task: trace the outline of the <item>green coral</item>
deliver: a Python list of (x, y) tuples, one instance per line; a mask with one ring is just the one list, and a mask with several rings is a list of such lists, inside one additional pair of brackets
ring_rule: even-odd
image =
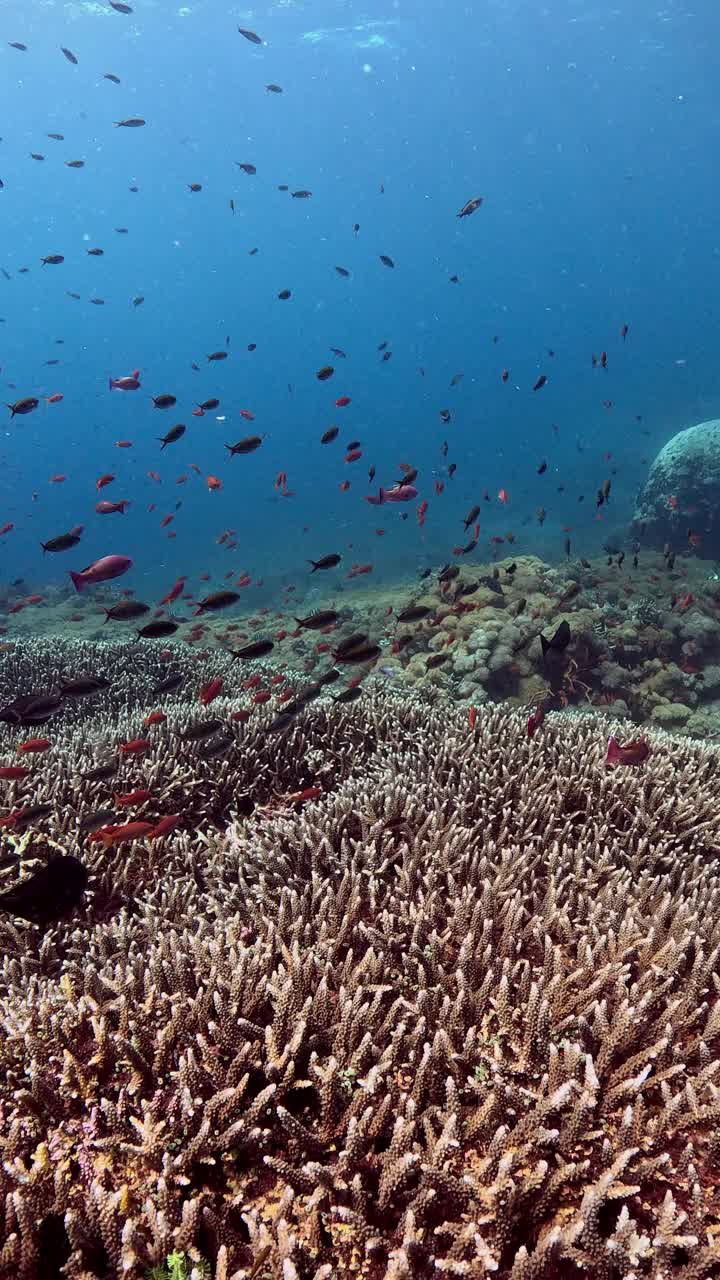
[(185, 1253), (173, 1252), (168, 1255), (164, 1264), (150, 1269), (146, 1274), (148, 1280), (191, 1280), (191, 1275), (198, 1277), (210, 1277), (210, 1264), (201, 1258), (193, 1264)]

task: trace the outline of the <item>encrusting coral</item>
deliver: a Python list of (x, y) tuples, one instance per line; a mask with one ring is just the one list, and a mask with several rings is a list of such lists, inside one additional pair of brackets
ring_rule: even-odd
[[(98, 784), (77, 783), (78, 758), (123, 739), (157, 677), (157, 659), (120, 650), (117, 667), (134, 673), (129, 712), (112, 692), (70, 709), (52, 728), (53, 766), (32, 797), (55, 799), (56, 818), (23, 841), (23, 860), (48, 856), (47, 840), (82, 857), (91, 875), (85, 901), (73, 915), (44, 931), (17, 919), (0, 923), (0, 1275), (3, 1280), (139, 1280), (174, 1254), (219, 1280), (331, 1280), (347, 1273), (374, 1280), (451, 1276), (527, 1280), (665, 1278), (693, 1280), (720, 1275), (720, 1006), (717, 999), (720, 946), (718, 751), (654, 731), (644, 765), (605, 769), (605, 722), (570, 712), (550, 716), (529, 741), (520, 712), (482, 707), (470, 729), (466, 709), (378, 691), (344, 707), (319, 698), (282, 734), (270, 734), (266, 707), (240, 725), (230, 754), (207, 763), (175, 733), (199, 711), (176, 698), (151, 753), (131, 768), (183, 804), (188, 826), (160, 843), (135, 842), (106, 851), (80, 837), (70, 815), (80, 805), (99, 805)], [(37, 647), (8, 674), (16, 694), (23, 673), (57, 667), (57, 652)], [(88, 663), (90, 648), (60, 654), (68, 661)], [(310, 785), (323, 793), (304, 803), (293, 794)]]

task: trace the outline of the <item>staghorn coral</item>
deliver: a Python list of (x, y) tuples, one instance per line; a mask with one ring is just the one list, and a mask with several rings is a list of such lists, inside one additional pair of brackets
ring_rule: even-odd
[[(144, 769), (184, 801), (193, 821), (158, 847), (139, 843), (108, 852), (84, 847), (91, 888), (83, 910), (43, 934), (19, 921), (0, 924), (0, 1278), (64, 1276), (71, 1280), (137, 1280), (175, 1254), (200, 1274), (207, 1259), (217, 1280), (254, 1276), (325, 1280), (350, 1272), (374, 1280), (448, 1275), (521, 1279), (720, 1276), (717, 1119), (720, 1114), (720, 901), (716, 871), (720, 845), (716, 751), (658, 733), (643, 768), (604, 770), (604, 726), (592, 716), (550, 716), (530, 742), (519, 714), (498, 707), (481, 711), (474, 731), (452, 706), (378, 693), (342, 709), (319, 699), (286, 735), (267, 737), (268, 711), (240, 728), (232, 754), (208, 766), (172, 734), (196, 712), (180, 699)], [(50, 793), (64, 800), (50, 836), (62, 849), (76, 851), (77, 751), (123, 739), (156, 672), (155, 658), (135, 655), (131, 714), (118, 694), (73, 709), (57, 722)], [(297, 790), (321, 772), (325, 794), (304, 806), (266, 804), (270, 789)], [(42, 646), (21, 663), (58, 663)], [(22, 855), (43, 857), (43, 836), (36, 835)]]

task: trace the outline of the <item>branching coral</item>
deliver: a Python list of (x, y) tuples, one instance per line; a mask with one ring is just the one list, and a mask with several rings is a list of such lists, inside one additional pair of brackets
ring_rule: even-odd
[[(657, 733), (645, 766), (605, 770), (603, 725), (593, 717), (551, 716), (529, 742), (521, 716), (503, 709), (482, 710), (472, 731), (461, 711), (385, 693), (339, 709), (320, 699), (285, 736), (265, 737), (262, 717), (208, 779), (207, 769), (168, 735), (151, 768), (206, 797), (212, 784), (259, 801), (239, 808), (229, 830), (205, 817), (158, 849), (141, 844), (83, 854), (92, 875), (85, 909), (41, 936), (33, 926), (3, 923), (0, 980), (0, 1278), (62, 1275), (71, 1280), (138, 1280), (175, 1253), (197, 1268), (207, 1258), (217, 1280), (255, 1276), (324, 1280), (350, 1272), (370, 1280), (495, 1275), (500, 1280), (672, 1277), (689, 1280), (720, 1275), (717, 1119), (720, 1115), (720, 893), (717, 886), (720, 820), (716, 797), (717, 752)], [(309, 760), (327, 766), (324, 794), (295, 811), (264, 809), (268, 777), (284, 792), (308, 785)], [(57, 730), (58, 785), (70, 787), (76, 729)], [(71, 824), (61, 821), (52, 837), (75, 852)]]

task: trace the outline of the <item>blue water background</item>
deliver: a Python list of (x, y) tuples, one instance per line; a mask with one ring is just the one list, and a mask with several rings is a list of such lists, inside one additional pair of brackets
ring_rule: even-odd
[[(353, 561), (375, 563), (374, 579), (407, 580), (466, 540), (461, 519), (475, 501), (483, 506), (478, 558), (488, 558), (491, 535), (516, 534), (514, 550), (563, 560), (564, 526), (571, 526), (573, 552), (589, 553), (625, 527), (649, 460), (675, 429), (720, 414), (718, 178), (720, 14), (712, 1), (615, 6), (570, 1), (475, 4), (290, 4), (249, 10), (217, 3), (136, 3), (129, 18), (104, 7), (4, 0), (0, 22), (0, 253), (0, 353), (2, 400), (61, 392), (65, 401), (3, 424), (0, 457), (0, 522), (16, 526), (0, 540), (0, 579), (41, 587), (109, 552), (132, 555), (136, 568), (121, 582), (151, 600), (178, 576), (248, 571), (269, 583), (307, 582), (307, 558), (341, 551), (344, 573)], [(426, 523), (418, 527), (415, 507), (369, 507), (362, 496), (399, 479), (401, 462), (419, 467), (419, 498), (429, 501)], [(43, 558), (39, 543), (82, 522), (86, 531), (76, 551)], [(255, 430), (268, 436), (257, 454), (229, 459), (223, 446)], [(142, 390), (109, 393), (108, 378), (141, 368)], [(217, 394), (226, 422), (190, 416), (194, 404)], [(157, 438), (179, 420), (189, 426), (185, 439), (160, 454)], [(96, 516), (97, 497), (133, 502), (125, 516)], [(612, 501), (597, 520), (596, 488), (611, 475)], [(229, 553), (215, 541), (226, 528), (237, 529), (238, 549)], [(256, 48), (237, 34), (237, 25), (255, 28), (267, 43)], [(137, 114), (147, 119), (144, 129), (115, 129), (112, 122)], [(363, 459), (346, 465), (343, 444), (361, 439)], [(177, 409), (154, 410), (150, 395), (176, 394)], [(475, 194), (486, 203), (469, 219), (455, 214)], [(342, 428), (338, 442), (321, 447), (319, 437), (334, 422)], [(314, 193), (303, 202), (275, 189), (282, 183)], [(159, 525), (181, 499), (171, 540)], [(228, 337), (230, 356), (222, 365), (206, 362)], [(608, 351), (609, 371), (591, 368), (591, 352)], [(325, 363), (335, 364), (335, 378), (320, 384), (314, 374)], [(273, 485), (282, 470), (294, 497), (281, 498)], [(118, 478), (99, 495), (94, 482), (106, 471)], [(63, 252), (65, 264), (40, 268), (40, 259)], [(458, 472), (446, 480), (442, 440)], [(382, 364), (376, 347), (385, 339), (394, 357)], [(257, 177), (243, 175), (235, 161), (256, 163)], [(207, 490), (208, 473), (223, 480), (219, 494)], [(540, 372), (550, 379), (541, 392), (530, 390)]]

